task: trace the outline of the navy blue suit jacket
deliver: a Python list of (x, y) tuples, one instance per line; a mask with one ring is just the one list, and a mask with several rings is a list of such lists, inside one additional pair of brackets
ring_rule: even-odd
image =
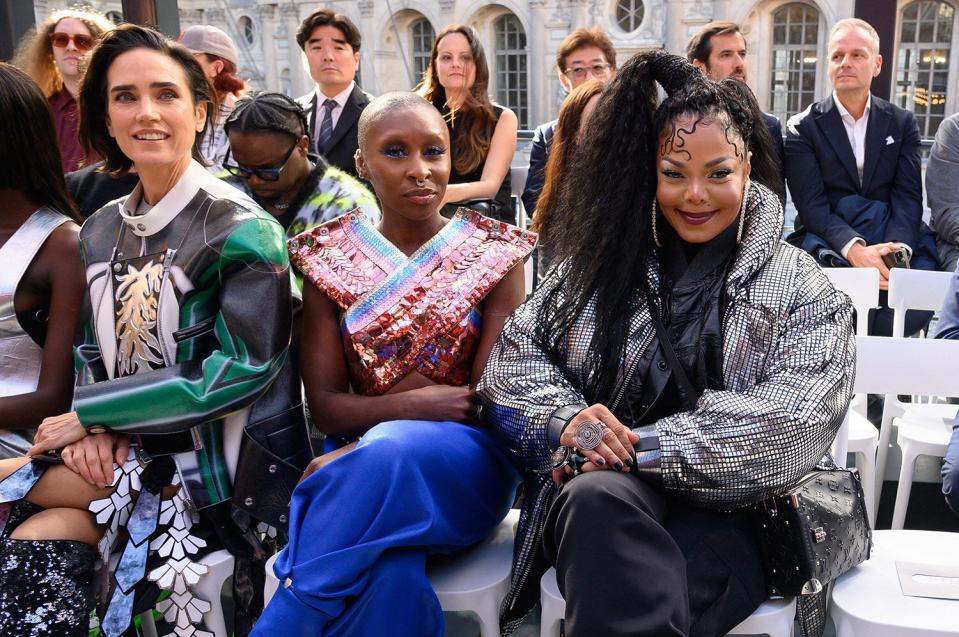
[(797, 210), (796, 233), (789, 238), (791, 242), (800, 242), (807, 231), (821, 237), (837, 254), (853, 239), (859, 236), (849, 225), (833, 213), (839, 200), (850, 195), (859, 195), (867, 199), (885, 202), (891, 208), (884, 241), (902, 242), (915, 250), (918, 246), (922, 209), (922, 193), (919, 131), (913, 114), (873, 95), (866, 134), (863, 176), (860, 182), (854, 154), (845, 127), (831, 95), (788, 120), (785, 147), (785, 172), (790, 193)]
[(784, 143), (781, 122), (777, 117), (769, 113), (763, 113), (762, 117), (773, 139), (775, 149), (777, 153), (780, 163), (781, 173), (784, 175), (782, 168), (784, 160)]
[(545, 169), (554, 136), (557, 119), (536, 127), (530, 153), (530, 159), (528, 171), (523, 193), (521, 197), (527, 214), (531, 218), (533, 218), (538, 199), (544, 184), (545, 176)]

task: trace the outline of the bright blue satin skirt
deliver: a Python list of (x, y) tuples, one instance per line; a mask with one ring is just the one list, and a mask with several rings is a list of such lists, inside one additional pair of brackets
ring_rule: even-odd
[(281, 583), (290, 578), (290, 587), (281, 586), (252, 631), (254, 636), (290, 635), (301, 636), (389, 635), (397, 637), (426, 637), (443, 635), (442, 611), (425, 575), (427, 554), (452, 552), (482, 540), (503, 519), (513, 501), (520, 476), (491, 431), (454, 422), (392, 421), (375, 426), (362, 437), (356, 448), (313, 474), (296, 488), (292, 497), (288, 546), (279, 554), (274, 570)]

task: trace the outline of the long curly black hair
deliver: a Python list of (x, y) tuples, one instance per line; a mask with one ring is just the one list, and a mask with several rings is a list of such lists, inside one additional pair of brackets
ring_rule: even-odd
[[(661, 134), (680, 116), (689, 115), (722, 121), (728, 136), (753, 153), (751, 178), (780, 194), (783, 188), (779, 164), (770, 135), (751, 91), (737, 80), (711, 81), (680, 56), (657, 50), (637, 53), (620, 69), (593, 112), (582, 137), (589, 142), (580, 145), (570, 165), (558, 197), (550, 231), (557, 263), (563, 263), (543, 285), (537, 338), (556, 364), (562, 365), (564, 342), (588, 303), (595, 303), (596, 323), (590, 346), (590, 379), (585, 396), (593, 402), (607, 401), (610, 397), (604, 394), (615, 386), (628, 335), (629, 320), (641, 295), (637, 293), (647, 276), (647, 258), (655, 248), (651, 230), (651, 203), (655, 195), (657, 151)], [(657, 108), (657, 82), (664, 88), (667, 96)]]

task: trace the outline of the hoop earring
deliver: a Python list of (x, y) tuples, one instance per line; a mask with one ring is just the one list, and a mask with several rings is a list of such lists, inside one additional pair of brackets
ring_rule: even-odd
[(651, 224), (652, 234), (654, 242), (657, 247), (662, 247), (657, 231), (657, 201), (654, 196), (652, 203), (652, 222)]
[(748, 179), (747, 179), (744, 186), (742, 200), (737, 233), (737, 244), (741, 244), (744, 227), (744, 222), (747, 205), (747, 198), (750, 184)]

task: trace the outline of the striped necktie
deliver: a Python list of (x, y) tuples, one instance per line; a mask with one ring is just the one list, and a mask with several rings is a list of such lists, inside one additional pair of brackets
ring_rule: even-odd
[(326, 99), (322, 105), (325, 110), (321, 124), (317, 141), (317, 150), (318, 154), (324, 154), (329, 150), (328, 146), (332, 137), (333, 130), (332, 115), (332, 110), (338, 106), (337, 101), (330, 99)]

